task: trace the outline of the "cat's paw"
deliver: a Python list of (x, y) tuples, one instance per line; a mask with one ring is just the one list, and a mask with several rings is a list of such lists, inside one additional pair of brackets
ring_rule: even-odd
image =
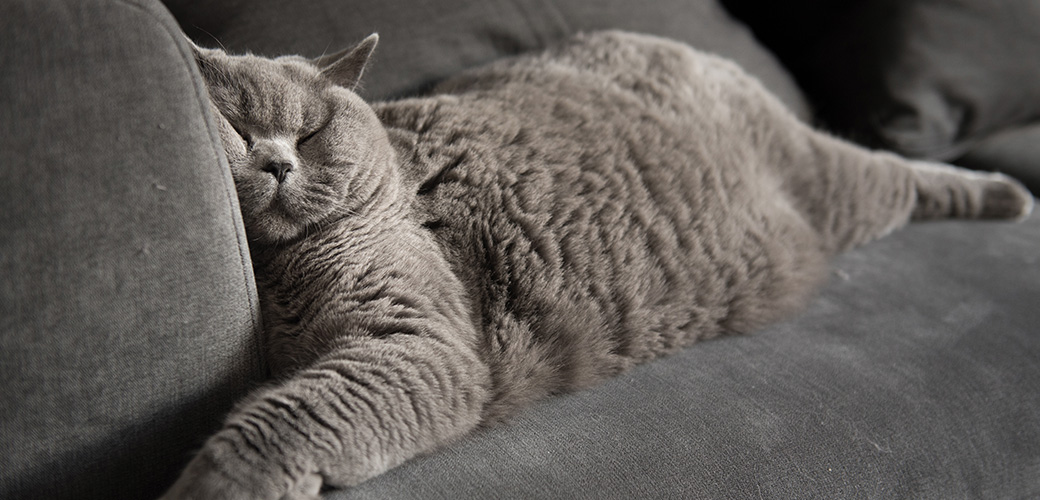
[(229, 460), (207, 447), (191, 461), (171, 488), (159, 500), (319, 500), (323, 478), (318, 473), (304, 473), (299, 477), (291, 478), (285, 473), (260, 470), (233, 458)]
[(1003, 174), (989, 174), (989, 181), (983, 189), (983, 205), (980, 216), (986, 218), (1002, 218), (1022, 220), (1029, 216), (1034, 206), (1034, 199), (1029, 190), (1016, 180)]
[(288, 492), (282, 496), (281, 500), (320, 500), (320, 493), (324, 479), (318, 474), (309, 474), (294, 483), (294, 487)]
[(917, 199), (913, 219), (957, 218), (1024, 219), (1032, 212), (1034, 201), (1033, 195), (1020, 182), (1004, 174), (976, 171), (939, 163), (911, 160), (910, 164), (916, 176)]

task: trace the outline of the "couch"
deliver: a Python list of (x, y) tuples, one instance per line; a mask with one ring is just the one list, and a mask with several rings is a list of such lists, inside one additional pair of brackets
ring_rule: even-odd
[[(751, 1), (663, 0), (650, 4), (620, 0), (309, 0), (0, 0), (0, 485), (0, 498), (153, 498), (161, 494), (238, 398), (265, 380), (257, 296), (235, 193), (203, 87), (183, 33), (203, 45), (264, 54), (320, 55), (378, 31), (382, 39), (360, 93), (369, 100), (415, 95), (454, 71), (548, 44), (575, 31), (614, 27), (669, 36), (732, 59), (759, 78), (803, 119), (870, 146), (1008, 172), (1040, 190), (1039, 87), (1040, 10), (1033, 3), (962, 0)], [(1038, 498), (1040, 486), (1040, 213), (1019, 222), (948, 221), (917, 224), (840, 257), (828, 284), (804, 312), (756, 333), (708, 341), (633, 370), (589, 390), (544, 401), (501, 426), (481, 431), (351, 489), (324, 491), (327, 499), (593, 498)]]

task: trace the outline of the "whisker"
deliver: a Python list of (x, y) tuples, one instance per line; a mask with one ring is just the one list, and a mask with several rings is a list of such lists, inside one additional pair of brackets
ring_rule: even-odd
[(323, 58), (327, 55), (328, 50), (331, 45), (332, 41), (330, 39), (329, 41), (321, 54), (317, 59), (319, 60)]
[(196, 24), (192, 24), (191, 26), (212, 38), (225, 52), (228, 52), (227, 48), (224, 45), (217, 37), (208, 31), (202, 28)]

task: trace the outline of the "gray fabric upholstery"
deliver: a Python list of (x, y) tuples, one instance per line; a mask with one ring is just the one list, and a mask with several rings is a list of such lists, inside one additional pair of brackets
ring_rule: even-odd
[(202, 3), (188, 0), (164, 0), (186, 29), (201, 45), (214, 46), (218, 43), (233, 52), (253, 52), (268, 55), (300, 54), (311, 57), (341, 49), (374, 32), (380, 32), (380, 43), (362, 81), (361, 95), (369, 99), (386, 99), (414, 93), (456, 72), (507, 55), (538, 48), (579, 31), (612, 28), (650, 33), (682, 40), (698, 48), (732, 58), (758, 77), (801, 117), (808, 117), (808, 109), (800, 92), (772, 54), (756, 43), (748, 29), (728, 16), (715, 0), (658, 0), (651, 6), (626, 0), (506, 0), (417, 2), (412, 0), (311, 0), (307, 2), (285, 2), (278, 0), (251, 0), (246, 9), (241, 2), (229, 1)]
[(923, 499), (1040, 497), (1040, 256), (1040, 213), (1023, 224), (952, 222), (919, 224), (839, 258), (831, 282), (804, 314), (756, 334), (712, 340), (632, 371), (591, 390), (553, 399), (519, 415), (511, 424), (479, 433), (444, 451), (408, 463), (353, 490), (329, 492), (326, 499), (422, 499), (495, 498), (499, 499), (760, 498), (896, 498)]
[(0, 498), (144, 498), (157, 496), (238, 397), (259, 375), (255, 289), (232, 183), (215, 131), (204, 114), (205, 93), (177, 25), (158, 2), (127, 0), (4, 0), (0, 5), (0, 201), (0, 465)]
[[(162, 492), (232, 403), (259, 378), (256, 299), (235, 196), (202, 94), (201, 83), (173, 21), (156, 0), (0, 0), (0, 241), (0, 498), (151, 498)], [(326, 498), (1036, 498), (1040, 492), (1040, 213), (1022, 224), (947, 222), (916, 225), (839, 259), (832, 281), (805, 313), (759, 333), (706, 342), (585, 391), (543, 402), (506, 425), (477, 433), (442, 451), (416, 460), (351, 490), (329, 491)], [(783, 70), (771, 85), (769, 54), (754, 47), (745, 30), (704, 1), (629, 5), (609, 0), (556, 2), (396, 2), (316, 0), (312, 2), (168, 0), (182, 25), (206, 43), (202, 29), (218, 34), (233, 50), (320, 53), (379, 30), (384, 38), (366, 85), (370, 96), (400, 95), (467, 65), (542, 43), (571, 29), (615, 26), (659, 31), (747, 61), (765, 60), (758, 75), (783, 96)], [(1018, 142), (1022, 158), (1039, 159), (1027, 140)]]
[(991, 170), (1003, 172), (1020, 180), (1036, 195), (1040, 195), (1040, 122), (1032, 125), (1005, 130), (987, 137), (972, 146), (965, 155), (953, 162), (958, 165), (981, 170)]
[(765, 0), (721, 0), (736, 16), (749, 23), (760, 38), (773, 48), (799, 81), (825, 125), (857, 141), (912, 156), (951, 161), (967, 153), (971, 156), (962, 163), (989, 170), (1006, 170), (1030, 182), (1040, 176), (1040, 166), (1034, 161), (1017, 161), (1020, 141), (990, 141), (992, 135), (1040, 121), (1040, 61), (1034, 56), (1040, 49), (1040, 1), (946, 0), (792, 0), (784, 3)]
[(1040, 118), (1040, 63), (1031, 55), (1040, 50), (1040, 2), (994, 2), (990, 0), (882, 0), (853, 11), (842, 31), (813, 52), (820, 108), (835, 125), (871, 140), (875, 144), (914, 156), (949, 160), (958, 156), (974, 141), (1001, 130)]

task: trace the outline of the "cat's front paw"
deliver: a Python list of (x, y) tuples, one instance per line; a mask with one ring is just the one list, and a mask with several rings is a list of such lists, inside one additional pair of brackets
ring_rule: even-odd
[(207, 446), (189, 464), (182, 472), (179, 478), (159, 500), (319, 500), (323, 477), (316, 473), (303, 473), (294, 478), (275, 467), (263, 467), (246, 464), (240, 457), (228, 455), (213, 446)]

